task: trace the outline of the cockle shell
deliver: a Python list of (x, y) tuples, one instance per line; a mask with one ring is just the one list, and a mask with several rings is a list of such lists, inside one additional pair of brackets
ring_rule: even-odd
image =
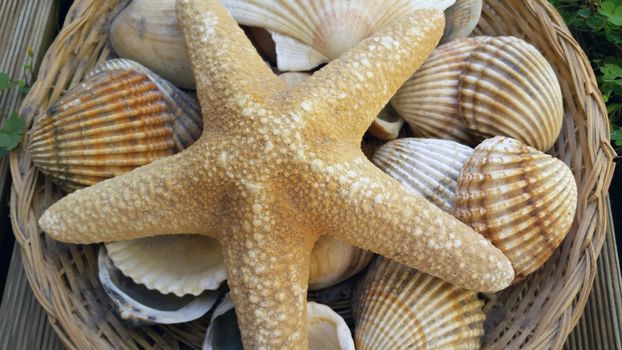
[(94, 184), (108, 178), (116, 176), (153, 161), (173, 154), (191, 145), (201, 135), (202, 123), (199, 106), (197, 101), (137, 63), (127, 60), (111, 60), (95, 68), (84, 82), (74, 87), (63, 96), (43, 115), (36, 120), (30, 135), (28, 148), (34, 163), (42, 172), (51, 177), (66, 190), (70, 191)]
[(431, 139), (403, 138), (386, 143), (377, 150), (372, 158), (372, 162), (383, 171), (400, 182), (408, 189), (424, 197), (448, 213), (453, 214), (454, 208), (454, 197), (458, 177), (468, 157), (473, 153), (474, 149), (449, 140)]
[(224, 4), (238, 22), (245, 25), (261, 27), (273, 32), (273, 39), (276, 45), (278, 68), (282, 71), (294, 70), (299, 71), (311, 70), (321, 63), (325, 63), (336, 58), (360, 41), (399, 18), (417, 9), (434, 8), (442, 11), (453, 4), (456, 0), (391, 0), (387, 1), (367, 0), (346, 0), (324, 1), (294, 0), (222, 0)]
[(216, 240), (209, 237), (196, 235), (169, 235), (106, 243), (106, 248), (111, 259), (119, 270), (135, 282), (145, 285), (148, 289), (156, 290), (164, 294), (172, 293), (180, 297), (189, 294), (197, 296), (205, 291), (218, 289), (223, 281), (228, 278), (220, 245)]
[(178, 24), (175, 9), (176, 0), (133, 0), (118, 16), (113, 22), (110, 28), (110, 38), (113, 49), (120, 57), (134, 60), (139, 62), (171, 82), (183, 88), (194, 89), (195, 83), (190, 62), (181, 29)]
[(466, 162), (458, 181), (455, 200), (456, 216), (486, 237), (510, 259), (515, 271), (515, 283), (536, 270), (546, 262), (568, 232), (574, 217), (577, 201), (577, 189), (573, 174), (566, 164), (557, 159), (523, 144), (516, 140), (505, 137), (495, 137), (480, 144)]
[(365, 278), (357, 285), (353, 298), (353, 312), (355, 320), (355, 344), (357, 350), (439, 349), (480, 349), (480, 336), (484, 333), (483, 327), (484, 315), (482, 311), (483, 302), (477, 299), (477, 292), (465, 290), (441, 280), (379, 256), (373, 263)]
[(220, 293), (216, 291), (208, 291), (197, 297), (189, 296), (182, 298), (170, 295), (164, 295), (147, 289), (134, 283), (117, 269), (106, 254), (105, 249), (101, 246), (98, 256), (98, 263), (99, 271), (98, 276), (104, 290), (116, 307), (117, 312), (121, 318), (138, 325), (145, 324), (171, 324), (187, 322), (200, 318), (212, 309), (218, 299)]
[(518, 38), (512, 37), (477, 37), (456, 40), (438, 47), (419, 70), (403, 86), (392, 100), (393, 106), (417, 134), (425, 137), (448, 138), (467, 144), (493, 136), (507, 136), (512, 137), (544, 152), (552, 146), (560, 132), (563, 118), (563, 103), (560, 86), (553, 68), (535, 47)]
[(479, 21), (483, 6), (483, 0), (456, 0), (455, 4), (445, 10), (446, 24), (444, 34), (441, 40), (441, 43), (445, 43), (457, 39), (466, 38), (473, 30)]
[(343, 281), (359, 272), (367, 266), (373, 257), (373, 253), (349, 245), (329, 236), (322, 236), (315, 244), (311, 253), (309, 268), (309, 290), (316, 290), (335, 285)]
[[(355, 350), (354, 341), (347, 325), (343, 318), (330, 308), (328, 306), (313, 302), (307, 302), (307, 331), (309, 343), (308, 350)], [(228, 293), (215, 310), (208, 328), (202, 348), (204, 350), (243, 350), (241, 338), (237, 322), (237, 318), (232, 301)]]

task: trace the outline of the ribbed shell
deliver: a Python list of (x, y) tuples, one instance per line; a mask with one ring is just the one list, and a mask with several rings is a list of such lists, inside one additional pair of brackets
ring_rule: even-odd
[(117, 17), (113, 22), (110, 28), (110, 38), (113, 49), (120, 57), (134, 60), (139, 62), (163, 77), (181, 87), (194, 90), (195, 82), (183, 35), (177, 21), (175, 6), (177, 0), (133, 0)]
[(37, 119), (30, 135), (28, 147), (34, 163), (40, 170), (61, 185), (65, 190), (72, 191), (124, 173), (182, 150), (190, 145), (200, 136), (202, 129), (202, 119), (197, 101), (136, 63), (126, 60), (113, 60), (97, 67), (84, 82), (74, 87), (56, 102), (46, 113)]
[(444, 349), (480, 349), (480, 338), (483, 333), (483, 322), (485, 317), (482, 308), (483, 303), (477, 298), (477, 293), (458, 288), (447, 282), (420, 272), (379, 256), (371, 267), (363, 281), (357, 285), (353, 298), (353, 313), (355, 320), (355, 344), (357, 350)]
[(378, 115), (368, 130), (374, 136), (382, 140), (388, 141), (397, 139), (404, 124), (404, 120), (400, 117), (391, 105), (387, 105)]
[(563, 162), (512, 139), (504, 137), (495, 137), (480, 144), (466, 163), (458, 180), (455, 203), (457, 217), (485, 236), (508, 257), (514, 267), (516, 276), (515, 281), (519, 281), (545, 263), (562, 241), (572, 224), (577, 204), (577, 188), (572, 172)]
[(171, 295), (165, 295), (146, 289), (140, 285), (135, 284), (121, 273), (114, 265), (107, 255), (105, 249), (101, 247), (98, 256), (99, 280), (104, 290), (115, 306), (115, 310), (122, 319), (129, 321), (137, 326), (147, 324), (172, 324), (188, 322), (198, 319), (210, 311), (219, 298), (219, 291), (207, 291), (199, 296), (187, 296), (182, 298)]
[(189, 294), (197, 296), (206, 290), (213, 290), (218, 289), (223, 281), (228, 278), (220, 245), (216, 240), (209, 237), (196, 235), (169, 235), (106, 243), (108, 254), (115, 265), (122, 273), (137, 283), (145, 285), (148, 289), (156, 290), (164, 294), (172, 293), (180, 297)]
[(469, 134), (460, 115), (458, 97), (459, 79), (460, 75), (466, 68), (468, 58), (471, 53), (480, 43), (474, 39), (464, 39), (437, 47), (422, 66), (398, 91), (392, 99), (391, 103), (400, 116), (406, 121), (417, 136), (432, 138), (449, 139), (465, 144), (473, 144), (474, 142)]
[(441, 43), (445, 43), (454, 40), (468, 37), (479, 21), (483, 6), (483, 0), (456, 0), (454, 5), (445, 10), (446, 24), (444, 34), (441, 40)]
[[(311, 70), (319, 64), (336, 58), (363, 39), (404, 15), (416, 9), (433, 8), (444, 10), (453, 4), (455, 0), (390, 0), (386, 1), (368, 0), (321, 0), (317, 1), (301, 0), (223, 0), (223, 4), (227, 7), (238, 22), (245, 25), (261, 27), (291, 38), (272, 36), (276, 44), (278, 66), (280, 70)], [(294, 47), (281, 50), (281, 44)], [(299, 57), (290, 58), (289, 54)], [(295, 39), (297, 43), (287, 39)], [(291, 59), (296, 64), (290, 64)]]
[(474, 152), (471, 148), (449, 140), (406, 138), (388, 142), (377, 150), (372, 159), (373, 163), (386, 173), (397, 180), (410, 190), (424, 197), (440, 208), (451, 214), (454, 210), (454, 196), (458, 177), (466, 160)]
[(335, 285), (343, 281), (359, 272), (367, 266), (373, 257), (373, 253), (357, 248), (333, 238), (329, 236), (323, 236), (315, 243), (310, 257), (309, 268), (309, 290), (314, 290), (321, 289)]
[(510, 37), (482, 38), (483, 43), (469, 56), (468, 64), (460, 77), (459, 95), (461, 114), (471, 132), (482, 139), (495, 136), (509, 136), (541, 151), (546, 151), (554, 144), (560, 132), (563, 118), (563, 103), (560, 86), (554, 70), (545, 58), (535, 47), (521, 39)]

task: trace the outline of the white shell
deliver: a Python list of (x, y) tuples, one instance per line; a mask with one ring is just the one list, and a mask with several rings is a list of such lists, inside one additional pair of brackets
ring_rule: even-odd
[(357, 350), (383, 350), (416, 349), (440, 350), (453, 349), (479, 349), (481, 336), (484, 332), (483, 328), (484, 314), (482, 310), (483, 302), (477, 299), (477, 292), (464, 290), (444, 281), (407, 267), (380, 256), (372, 265), (364, 280), (356, 288), (353, 297), (353, 314), (356, 322), (355, 333), (355, 345)]
[(105, 249), (101, 247), (98, 255), (99, 279), (105, 292), (116, 306), (117, 311), (121, 318), (136, 324), (172, 324), (190, 322), (203, 316), (212, 308), (218, 299), (219, 292), (215, 291), (206, 292), (197, 297), (189, 296), (182, 298), (170, 295), (165, 295), (152, 291), (133, 283), (116, 268), (106, 254)]
[(176, 0), (134, 0), (118, 16), (113, 22), (110, 28), (110, 39), (113, 48), (120, 57), (132, 59), (139, 62), (171, 82), (183, 88), (193, 89), (195, 85), (193, 74), (183, 35), (177, 21), (175, 8)]
[(343, 281), (359, 272), (367, 266), (373, 257), (373, 253), (349, 245), (329, 236), (321, 236), (314, 246), (311, 253), (309, 264), (309, 290), (316, 290), (326, 288), (337, 284)]
[(546, 262), (565, 237), (573, 221), (577, 202), (577, 189), (572, 171), (560, 160), (525, 145), (516, 140), (505, 137), (495, 137), (480, 144), (466, 162), (458, 181), (455, 200), (456, 216), (488, 239), (508, 257), (515, 271), (515, 282), (520, 280), (540, 267)]
[(446, 22), (444, 34), (441, 40), (441, 43), (445, 43), (454, 40), (468, 37), (479, 21), (483, 6), (483, 0), (456, 0), (454, 5), (445, 10)]
[[(327, 306), (313, 302), (307, 302), (307, 329), (309, 345), (309, 350), (355, 350), (354, 343), (349, 329), (343, 318)], [(228, 293), (223, 300), (216, 308), (210, 322), (202, 348), (204, 350), (243, 350), (241, 338), (233, 303)]]
[(474, 152), (471, 148), (449, 140), (406, 138), (390, 141), (379, 148), (372, 158), (372, 162), (386, 173), (397, 180), (408, 189), (424, 197), (434, 204), (448, 213), (453, 214), (454, 208), (454, 196), (458, 177), (466, 160)]
[(317, 1), (303, 0), (223, 0), (223, 4), (228, 8), (235, 19), (241, 24), (260, 27), (279, 34), (273, 36), (277, 52), (277, 64), (280, 70), (311, 70), (321, 63), (327, 62), (338, 57), (354, 45), (402, 16), (416, 9), (435, 8), (442, 11), (453, 4), (456, 0), (390, 0), (386, 1), (368, 0), (321, 0)]
[(165, 235), (131, 240), (106, 243), (108, 254), (118, 269), (136, 283), (144, 284), (148, 289), (156, 290), (164, 294), (172, 293), (178, 296), (190, 294), (196, 296), (207, 290), (213, 290), (218, 289), (221, 283), (228, 278), (220, 245), (216, 240), (206, 236), (194, 235)]

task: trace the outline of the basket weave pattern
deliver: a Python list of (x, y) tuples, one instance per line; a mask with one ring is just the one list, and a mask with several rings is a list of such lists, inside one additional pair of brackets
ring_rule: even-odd
[[(609, 129), (606, 111), (587, 58), (556, 11), (544, 0), (487, 0), (484, 5), (483, 15), (475, 34), (490, 35), (511, 35), (520, 37), (538, 47), (556, 69), (564, 97), (565, 116), (561, 134), (551, 153), (565, 162), (573, 170), (579, 191), (577, 214), (569, 235), (545, 267), (518, 285), (502, 293), (493, 305), (489, 305), (485, 349), (559, 349), (578, 320), (586, 303), (595, 274), (597, 257), (605, 238), (606, 218), (606, 195), (613, 171), (613, 151), (609, 143)], [(71, 349), (179, 349), (181, 343), (199, 349), (207, 324), (205, 318), (192, 323), (174, 326), (128, 327), (117, 318), (97, 279), (96, 246), (67, 245), (52, 240), (38, 228), (37, 220), (44, 210), (63, 195), (35, 169), (24, 143), (9, 156), (13, 182), (10, 205), (13, 229), (21, 248), (25, 270), (35, 295), (49, 315), (49, 320), (66, 346)], [(111, 56), (107, 30), (116, 15), (130, 0), (76, 0), (67, 17), (63, 29), (45, 56), (38, 74), (37, 81), (24, 101), (21, 110), (29, 125), (68, 89), (79, 83), (90, 69)]]

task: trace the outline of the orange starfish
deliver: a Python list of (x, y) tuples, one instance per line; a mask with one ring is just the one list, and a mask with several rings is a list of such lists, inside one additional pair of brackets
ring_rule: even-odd
[(436, 45), (443, 32), (444, 22), (443, 13), (435, 10), (416, 11), (362, 42), (303, 83), (290, 90), (268, 69), (236, 23), (217, 0), (180, 0), (178, 4), (178, 17), (183, 29), (195, 74), (205, 127), (202, 137), (186, 151), (69, 195), (48, 209), (40, 219), (40, 226), (56, 239), (74, 243), (94, 243), (173, 233), (192, 233), (209, 235), (219, 240), (223, 248), (230, 286), (245, 346), (249, 349), (306, 348), (305, 309), (309, 253), (318, 237), (327, 232), (346, 242), (375, 252), (469, 289), (495, 291), (510, 285), (514, 274), (508, 259), (480, 235), (425, 200), (410, 193), (367, 161), (359, 147), (364, 132), (397, 89), (421, 64)]

